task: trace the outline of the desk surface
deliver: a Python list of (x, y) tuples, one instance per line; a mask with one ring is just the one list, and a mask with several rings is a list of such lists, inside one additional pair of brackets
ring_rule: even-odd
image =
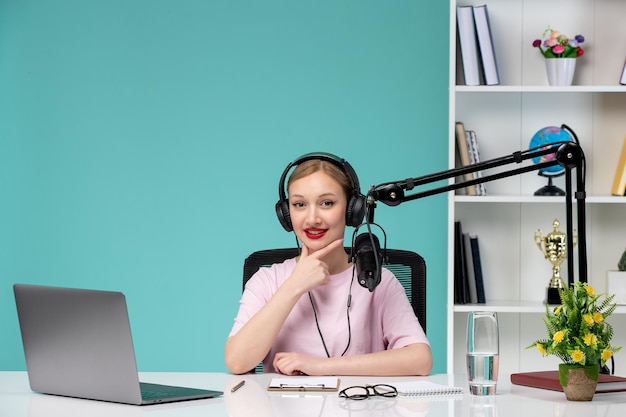
[[(394, 416), (517, 417), (537, 416), (572, 417), (621, 417), (626, 415), (626, 393), (596, 394), (592, 402), (577, 403), (567, 401), (563, 393), (513, 385), (508, 381), (508, 376), (498, 384), (497, 395), (490, 397), (476, 397), (467, 393), (467, 384), (464, 376), (436, 375), (421, 378), (385, 377), (341, 377), (341, 387), (395, 381), (425, 379), (442, 384), (462, 386), (465, 392), (462, 396), (429, 397), (421, 398), (373, 398), (362, 401), (339, 399), (336, 392), (324, 393), (279, 393), (266, 391), (269, 380), (276, 374), (265, 374), (238, 376), (225, 373), (140, 373), (140, 379), (145, 382), (161, 383), (219, 390), (224, 391), (224, 396), (212, 399), (147, 406), (135, 406), (44, 395), (31, 392), (26, 372), (0, 372), (0, 416), (20, 417), (25, 416), (33, 417), (62, 415), (66, 417), (83, 416), (97, 417), (104, 416), (136, 417), (145, 415), (164, 416), (258, 417), (281, 416), (289, 417), (380, 416)], [(233, 393), (229, 390), (241, 380), (246, 380), (245, 386)]]

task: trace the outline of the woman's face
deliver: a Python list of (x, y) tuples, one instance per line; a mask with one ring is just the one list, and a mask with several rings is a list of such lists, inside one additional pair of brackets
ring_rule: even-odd
[(290, 215), (294, 231), (301, 242), (309, 248), (310, 252), (314, 252), (326, 246), (336, 240), (344, 237), (347, 200), (345, 193), (339, 183), (323, 171), (318, 171), (295, 181), (290, 185), (288, 190)]

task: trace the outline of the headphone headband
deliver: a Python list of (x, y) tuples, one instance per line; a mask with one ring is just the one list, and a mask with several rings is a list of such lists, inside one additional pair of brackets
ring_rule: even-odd
[(285, 182), (290, 169), (307, 161), (317, 159), (329, 162), (343, 169), (351, 180), (353, 189), (353, 194), (360, 194), (360, 184), (356, 172), (348, 162), (344, 159), (332, 154), (323, 152), (316, 152), (303, 155), (292, 162), (286, 167), (281, 176), (279, 183), (279, 196), (282, 201), (287, 199), (285, 187)]

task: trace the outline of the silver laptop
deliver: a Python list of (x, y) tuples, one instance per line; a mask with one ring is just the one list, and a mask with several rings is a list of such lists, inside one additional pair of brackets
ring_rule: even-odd
[(125, 296), (120, 292), (15, 284), (14, 291), (30, 386), (34, 392), (130, 404), (141, 405), (215, 397), (224, 394), (220, 391), (208, 390), (144, 383), (139, 383)]

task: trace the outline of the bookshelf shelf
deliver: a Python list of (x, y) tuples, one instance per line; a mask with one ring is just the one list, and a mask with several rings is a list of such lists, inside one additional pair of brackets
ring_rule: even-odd
[[(619, 0), (451, 0), (450, 14), (449, 149), (449, 169), (456, 166), (455, 122), (463, 122), (465, 129), (476, 131), (482, 161), (504, 156), (529, 148), (530, 139), (540, 128), (565, 124), (576, 132), (586, 156), (586, 207), (588, 270), (590, 284), (600, 293), (606, 292), (606, 272), (614, 269), (626, 243), (626, 197), (611, 196), (611, 188), (620, 151), (626, 132), (626, 86), (619, 83), (626, 56), (626, 26), (622, 23), (626, 10), (626, 2)], [(476, 310), (499, 312), (501, 351), (500, 374), (546, 369), (552, 366), (536, 353), (525, 349), (529, 342), (546, 334), (543, 321), (545, 290), (551, 274), (551, 265), (534, 242), (534, 233), (539, 228), (544, 235), (552, 230), (552, 220), (559, 219), (564, 232), (566, 218), (564, 197), (537, 197), (532, 194), (548, 181), (532, 172), (487, 183), (485, 197), (450, 193), (448, 203), (448, 373), (462, 372), (465, 368), (465, 329), (468, 312)], [(487, 4), (500, 80), (500, 85), (466, 86), (464, 81), (456, 28), (456, 7)], [(540, 37), (548, 24), (566, 34), (583, 34), (585, 54), (578, 59), (573, 86), (557, 87), (548, 85), (543, 58), (532, 45), (533, 40)], [(454, 304), (454, 221), (461, 220), (463, 231), (479, 237), (486, 304)], [(626, 347), (626, 323), (619, 317), (611, 321), (615, 329), (614, 344)], [(564, 178), (554, 179), (555, 185), (564, 189)], [(616, 315), (626, 314), (626, 306), (619, 306)], [(563, 264), (562, 274), (567, 277), (567, 266)], [(578, 257), (578, 248), (570, 256)]]
[[(456, 195), (454, 197), (455, 203), (512, 203), (523, 203), (542, 204), (563, 203), (563, 197), (539, 197), (531, 195), (494, 195), (478, 196)], [(586, 200), (586, 204), (626, 204), (626, 197), (611, 196), (587, 196)]]
[(554, 93), (626, 93), (626, 86), (618, 85), (595, 85), (583, 86), (579, 85), (575, 86), (525, 86), (519, 85), (501, 86), (464, 86), (456, 85), (455, 89), (458, 94), (469, 93)]
[[(473, 311), (488, 311), (492, 312), (517, 314), (522, 313), (538, 313), (543, 315), (545, 312), (545, 305), (541, 302), (521, 302), (518, 300), (502, 300), (498, 301), (492, 301), (486, 304), (465, 304), (461, 305), (457, 304), (454, 305), (454, 311), (457, 313), (467, 313)], [(616, 315), (622, 315), (626, 314), (626, 306), (618, 306), (613, 314)]]

